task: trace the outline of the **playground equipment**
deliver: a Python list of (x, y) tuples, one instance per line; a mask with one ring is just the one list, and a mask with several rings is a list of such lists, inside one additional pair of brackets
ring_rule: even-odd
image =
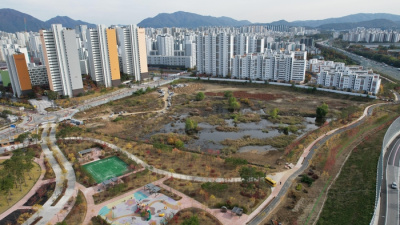
[(149, 215), (147, 219), (148, 222), (151, 218), (151, 214), (150, 210), (147, 210), (147, 211)]

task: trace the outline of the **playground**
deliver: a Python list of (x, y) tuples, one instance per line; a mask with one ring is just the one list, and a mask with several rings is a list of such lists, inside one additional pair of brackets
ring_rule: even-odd
[(107, 180), (111, 178), (120, 176), (124, 174), (128, 171), (128, 167), (126, 163), (116, 156), (115, 156), (107, 158), (83, 165), (83, 167), (93, 178), (97, 183), (101, 183), (102, 181)]
[(134, 224), (137, 225), (160, 224), (166, 224), (166, 218), (172, 218), (175, 213), (179, 211), (178, 203), (174, 200), (162, 194), (155, 195), (155, 194), (150, 195), (147, 191), (142, 190), (133, 193), (126, 197), (118, 200), (105, 206), (99, 211), (98, 215), (102, 216), (107, 221), (114, 225)]

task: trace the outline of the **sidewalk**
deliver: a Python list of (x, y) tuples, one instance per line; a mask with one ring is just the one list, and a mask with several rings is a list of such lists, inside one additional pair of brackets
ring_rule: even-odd
[[(43, 185), (54, 181), (53, 179), (43, 180), (46, 170), (44, 164), (44, 155), (42, 152), (39, 159), (35, 158), (34, 162), (38, 163), (41, 169), (41, 174), (38, 179), (37, 181), (30, 191), (21, 199), (10, 208), (1, 214), (0, 215), (0, 220), (4, 219), (5, 217), (14, 211), (18, 209), (31, 208), (30, 206), (23, 206), (28, 200), (30, 197), (34, 195), (39, 188)], [(5, 157), (1, 157), (0, 159), (3, 158)]]

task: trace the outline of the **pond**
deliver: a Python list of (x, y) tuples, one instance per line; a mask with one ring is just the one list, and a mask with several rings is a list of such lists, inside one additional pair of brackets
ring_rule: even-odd
[[(240, 129), (236, 132), (232, 132), (216, 131), (216, 126), (206, 123), (199, 123), (198, 126), (200, 130), (192, 140), (184, 146), (193, 150), (206, 150), (210, 149), (215, 150), (219, 150), (224, 147), (220, 142), (226, 139), (239, 139), (244, 136), (248, 136), (254, 138), (272, 138), (284, 134), (277, 128), (287, 126), (286, 124), (275, 124), (265, 119), (261, 119), (259, 122), (239, 123), (235, 125)], [(184, 114), (177, 117), (174, 121), (167, 124), (160, 130), (155, 133), (176, 133), (185, 134), (185, 120), (188, 114)], [(304, 121), (300, 124), (301, 129), (298, 130), (296, 134), (300, 137), (310, 131), (317, 129), (321, 125), (316, 122), (316, 117), (304, 117)], [(252, 150), (256, 150), (260, 152), (270, 151), (271, 150), (277, 150), (270, 146), (246, 146), (239, 149), (239, 152), (247, 152)], [(225, 119), (227, 126), (231, 127), (235, 126), (233, 119)], [(242, 110), (242, 114), (249, 112), (255, 113), (251, 110)], [(259, 114), (265, 114), (263, 110), (255, 112)]]

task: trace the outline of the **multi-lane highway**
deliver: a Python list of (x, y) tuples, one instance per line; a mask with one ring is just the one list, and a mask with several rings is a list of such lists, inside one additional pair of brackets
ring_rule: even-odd
[(375, 72), (384, 74), (394, 79), (400, 80), (400, 72), (398, 68), (383, 64), (366, 58), (352, 53), (342, 49), (334, 47), (327, 41), (323, 41), (318, 43), (328, 48), (333, 49), (344, 54), (353, 60), (360, 63), (364, 68), (370, 68), (374, 70)]
[(400, 202), (399, 193), (399, 189), (392, 188), (392, 182), (396, 182), (397, 186), (399, 184), (400, 156), (400, 136), (398, 136), (392, 142), (387, 149), (384, 159), (384, 170), (382, 186), (381, 191), (381, 199), (380, 214), (378, 225), (399, 225), (400, 220), (399, 219), (399, 200)]

